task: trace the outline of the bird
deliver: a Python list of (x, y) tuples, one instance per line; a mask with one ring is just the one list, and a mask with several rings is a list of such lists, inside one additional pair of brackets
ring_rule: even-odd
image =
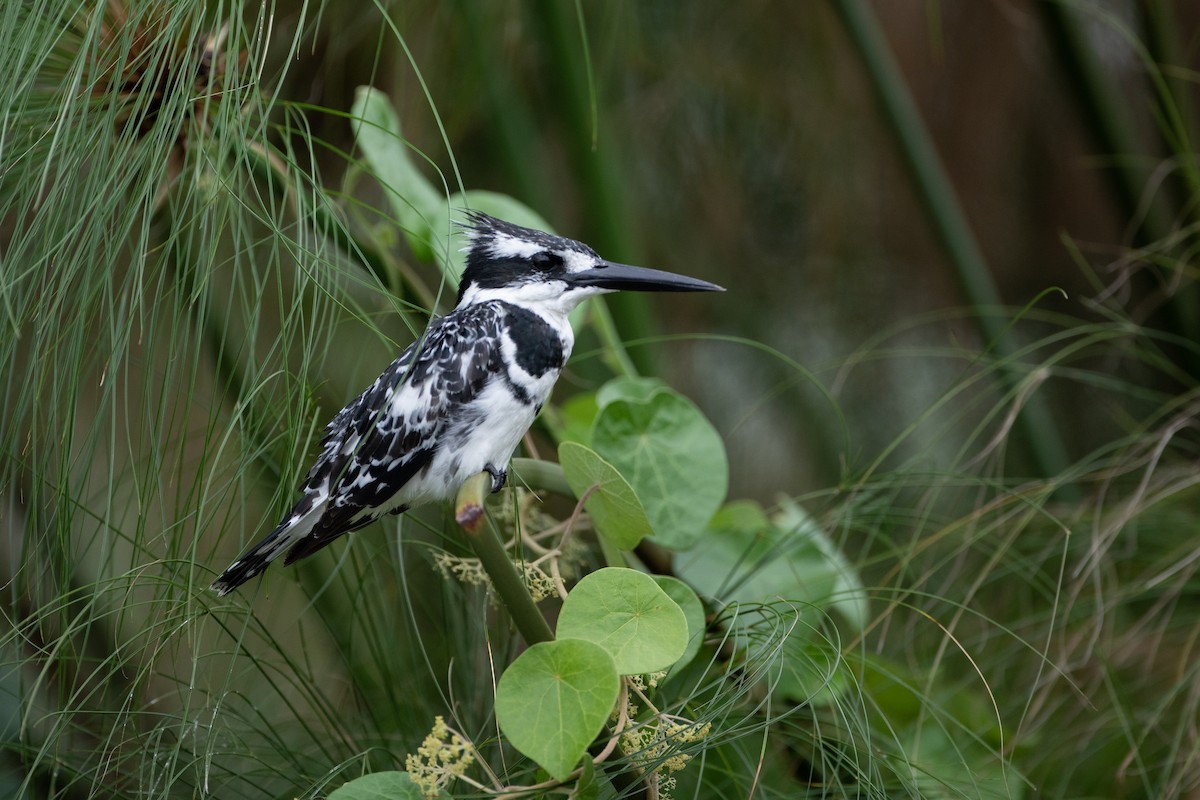
[(508, 222), (479, 211), (468, 211), (461, 227), (467, 240), (465, 265), (452, 312), (432, 319), (423, 335), (402, 352), (371, 385), (339, 411), (325, 428), (317, 458), (299, 488), (300, 498), (272, 531), (230, 565), (210, 587), (221, 597), (263, 572), (271, 562), (286, 551), (285, 566), (315, 553), (335, 540), (389, 514), (400, 514), (415, 506), (452, 499), (469, 478), (487, 472), (493, 494), (505, 486), (509, 459), (543, 407), (572, 351), (574, 337), (568, 314), (585, 298), (616, 291), (720, 292), (721, 285), (673, 273), (609, 262), (581, 242)]

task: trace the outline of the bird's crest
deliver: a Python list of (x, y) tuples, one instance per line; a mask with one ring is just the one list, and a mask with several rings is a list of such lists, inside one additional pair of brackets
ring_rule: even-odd
[(499, 219), (482, 212), (466, 211), (466, 222), (459, 223), (468, 241), (466, 248), (466, 264), (460, 283), (457, 303), (461, 303), (471, 286), (490, 289), (541, 282), (592, 267), (601, 262), (599, 254), (583, 243)]
[(489, 215), (481, 211), (469, 210), (465, 212), (466, 221), (458, 223), (468, 241), (466, 252), (470, 253), (488, 250), (487, 254), (494, 258), (522, 258), (541, 251), (552, 252), (572, 251), (584, 254), (594, 259), (599, 258), (593, 249), (580, 242), (536, 229), (524, 227)]

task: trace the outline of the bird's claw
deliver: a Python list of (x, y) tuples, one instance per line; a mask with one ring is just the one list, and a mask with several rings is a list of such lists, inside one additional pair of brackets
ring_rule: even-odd
[(507, 474), (506, 470), (496, 468), (495, 466), (489, 464), (485, 466), (486, 472), (490, 474), (492, 480), (491, 493), (498, 493), (506, 485)]

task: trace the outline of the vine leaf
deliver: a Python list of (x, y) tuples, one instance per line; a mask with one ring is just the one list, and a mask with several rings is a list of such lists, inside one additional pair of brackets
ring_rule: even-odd
[(497, 685), (495, 711), (500, 728), (516, 749), (535, 761), (557, 780), (566, 781), (589, 745), (601, 731), (613, 708), (619, 692), (619, 677), (613, 660), (605, 649), (594, 643), (578, 639), (561, 639), (532, 645), (506, 669)]
[(575, 442), (564, 442), (558, 447), (559, 460), (572, 491), (579, 497), (595, 486), (584, 505), (595, 526), (597, 533), (622, 550), (633, 550), (652, 530), (641, 502), (630, 485), (616, 469), (588, 447)]
[(426, 796), (422, 790), (406, 771), (386, 771), (365, 775), (347, 782), (330, 794), (327, 800), (425, 800)]
[(599, 455), (615, 467), (628, 481), (641, 501), (654, 532), (653, 539), (661, 545), (674, 549), (687, 549), (696, 543), (704, 533), (706, 524), (722, 504), (728, 488), (728, 465), (723, 443), (718, 433), (693, 403), (668, 389), (660, 389), (639, 400), (628, 399), (631, 393), (603, 405), (594, 423), (592, 446)]
[(655, 575), (652, 580), (681, 608), (687, 624), (687, 634), (688, 638), (684, 653), (675, 664), (676, 669), (683, 667), (695, 657), (701, 648), (707, 626), (704, 607), (693, 589), (683, 581), (671, 576)]
[(667, 670), (683, 656), (688, 644), (688, 623), (683, 611), (659, 586), (653, 578), (635, 570), (624, 568), (604, 568), (587, 575), (573, 588), (564, 602), (559, 616), (557, 634), (561, 640), (582, 639), (598, 644), (610, 655), (618, 672), (623, 675), (643, 674)]

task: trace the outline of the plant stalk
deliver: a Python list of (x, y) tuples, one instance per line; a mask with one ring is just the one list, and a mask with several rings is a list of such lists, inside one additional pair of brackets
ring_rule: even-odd
[[(529, 645), (553, 640), (554, 635), (533, 599), (493, 526), (485, 519), (479, 524), (464, 524), (459, 513), (460, 524), (467, 533), (471, 545), (522, 636)], [(484, 493), (491, 482), (490, 474), (483, 472), (466, 482), (458, 494), (456, 509), (475, 507), (482, 509)]]
[[(863, 0), (835, 0), (834, 6), (864, 66), (876, 98), (934, 232), (958, 276), (961, 287), (969, 303), (981, 310), (1002, 305), (985, 259), (964, 214), (953, 187), (871, 7)], [(1016, 426), (1025, 441), (1040, 473), (1046, 477), (1061, 475), (1069, 464), (1065, 445), (1041, 396), (1035, 393), (1028, 397), (1018, 416)], [(985, 340), (1003, 362), (1017, 351), (1005, 320), (980, 312), (976, 321)], [(1010, 393), (1018, 393), (1018, 377), (1006, 369), (997, 373)], [(1065, 492), (1077, 491), (1066, 486)]]

